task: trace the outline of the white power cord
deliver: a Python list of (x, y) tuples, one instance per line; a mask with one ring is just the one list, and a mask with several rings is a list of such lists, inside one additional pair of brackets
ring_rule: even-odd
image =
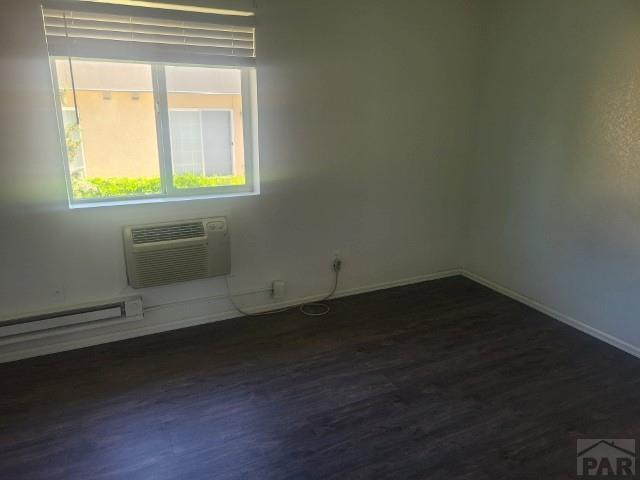
[(249, 312), (243, 309), (236, 304), (234, 296), (231, 292), (228, 280), (228, 276), (224, 276), (227, 287), (228, 297), (234, 308), (240, 313), (246, 316), (259, 316), (275, 314), (291, 310), (295, 308), (299, 308), (300, 312), (308, 316), (322, 316), (330, 313), (330, 306), (323, 302), (331, 298), (335, 293), (338, 286), (339, 274), (342, 265), (340, 259), (335, 259), (332, 265), (334, 275), (334, 281), (333, 286), (329, 294), (319, 300), (314, 302), (298, 304), (277, 309), (260, 312)]

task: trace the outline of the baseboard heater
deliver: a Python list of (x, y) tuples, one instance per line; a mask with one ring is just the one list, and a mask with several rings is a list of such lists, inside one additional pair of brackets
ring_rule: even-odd
[(142, 300), (140, 296), (133, 296), (97, 304), (79, 306), (62, 310), (35, 314), (23, 317), (0, 321), (0, 338), (63, 327), (100, 321), (124, 319), (136, 320), (141, 319), (143, 315)]

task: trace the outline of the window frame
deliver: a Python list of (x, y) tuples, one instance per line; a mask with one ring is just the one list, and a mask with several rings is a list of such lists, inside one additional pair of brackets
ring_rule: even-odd
[[(103, 58), (71, 57), (71, 60), (142, 64), (151, 66), (154, 106), (156, 122), (156, 138), (158, 145), (158, 155), (161, 192), (156, 194), (121, 196), (94, 198), (74, 198), (68, 151), (66, 145), (64, 124), (58, 79), (56, 61), (61, 60), (69, 61), (69, 57), (57, 55), (49, 55), (49, 61), (51, 70), (60, 142), (69, 206), (73, 208), (127, 204), (158, 203), (162, 202), (232, 197), (259, 194), (258, 158), (257, 149), (257, 120), (256, 71), (255, 67), (244, 66), (162, 62), (154, 62), (139, 60), (126, 60)], [(165, 66), (225, 69), (239, 70), (241, 74), (241, 96), (242, 100), (241, 115), (243, 127), (244, 165), (245, 184), (210, 187), (176, 188), (173, 183), (173, 165), (172, 161), (168, 99)], [(234, 157), (236, 149), (232, 149)]]

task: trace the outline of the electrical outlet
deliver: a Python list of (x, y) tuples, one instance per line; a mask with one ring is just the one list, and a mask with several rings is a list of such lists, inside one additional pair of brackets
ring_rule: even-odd
[(332, 266), (333, 271), (337, 273), (338, 272), (341, 270), (342, 266), (342, 261), (340, 258), (336, 257), (333, 261)]
[(286, 282), (282, 280), (276, 280), (272, 282), (272, 298), (276, 299), (280, 299), (284, 298), (286, 291)]

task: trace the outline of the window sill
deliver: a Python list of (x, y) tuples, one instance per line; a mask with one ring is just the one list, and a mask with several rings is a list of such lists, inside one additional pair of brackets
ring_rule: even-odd
[(69, 203), (69, 209), (82, 209), (102, 207), (109, 207), (133, 205), (146, 204), (164, 204), (178, 202), (231, 198), (260, 195), (260, 191), (250, 191), (248, 192), (240, 192), (221, 194), (215, 194), (192, 196), (182, 196), (160, 197), (134, 199), (93, 201)]

